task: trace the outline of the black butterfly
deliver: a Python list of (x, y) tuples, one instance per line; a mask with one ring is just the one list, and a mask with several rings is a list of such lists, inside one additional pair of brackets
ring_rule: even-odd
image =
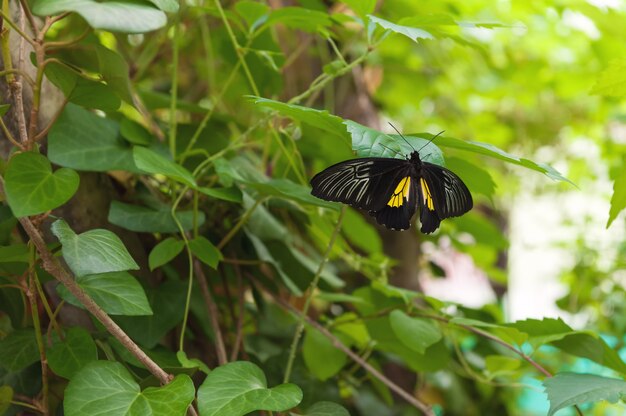
[(432, 233), (439, 227), (441, 221), (446, 218), (460, 216), (469, 211), (473, 206), (472, 196), (463, 181), (455, 174), (446, 168), (430, 163), (421, 161), (418, 151), (414, 151), (405, 159), (371, 157), (349, 160), (333, 165), (314, 176), (311, 181), (313, 195), (324, 200), (342, 202), (358, 208), (368, 210), (378, 223), (392, 230), (404, 230), (410, 228), (410, 221), (418, 206), (420, 211), (421, 232)]

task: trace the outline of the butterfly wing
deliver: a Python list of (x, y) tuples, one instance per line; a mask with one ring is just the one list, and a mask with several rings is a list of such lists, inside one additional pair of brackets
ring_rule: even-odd
[(355, 207), (372, 211), (382, 210), (388, 202), (390, 196), (402, 178), (407, 176), (411, 166), (409, 162), (405, 160), (389, 158), (361, 158), (341, 162), (329, 167), (316, 175), (311, 179), (312, 195), (325, 200), (345, 203)]
[(417, 206), (416, 200), (418, 193), (417, 184), (415, 177), (407, 176), (401, 178), (393, 192), (389, 197), (386, 205), (381, 209), (370, 214), (375, 216), (377, 222), (392, 230), (405, 230), (410, 228), (410, 222), (416, 210)]
[(425, 233), (430, 233), (436, 230), (443, 219), (447, 218), (460, 216), (469, 211), (473, 206), (472, 196), (467, 187), (459, 177), (448, 169), (429, 163), (424, 162), (422, 166), (418, 189), (418, 204), (420, 208), (420, 219), (422, 226), (421, 230)]

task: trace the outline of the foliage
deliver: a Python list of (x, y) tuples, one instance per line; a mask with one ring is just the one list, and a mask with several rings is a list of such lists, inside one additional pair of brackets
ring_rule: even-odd
[[(579, 135), (592, 138), (613, 185), (606, 207), (607, 227), (621, 227), (620, 214), (626, 207), (626, 150), (621, 99), (626, 92), (625, 61), (611, 59), (623, 49), (623, 11), (589, 3), (514, 2), (506, 6), (487, 1), (436, 3), (389, 0), (300, 1), (288, 8), (264, 1), (86, 0), (38, 0), (8, 3), (2, 2), (2, 77), (13, 97), (1, 106), (3, 140), (13, 148), (2, 155), (0, 189), (6, 206), (0, 207), (0, 413), (87, 414), (240, 415), (257, 412), (299, 415), (394, 414), (532, 414), (524, 402), (530, 383), (541, 379), (546, 389), (550, 415), (567, 406), (603, 406), (624, 396), (623, 312), (626, 241), (622, 236), (614, 260), (604, 267), (596, 258), (602, 255), (582, 239), (567, 242), (578, 259), (562, 276), (570, 291), (557, 303), (562, 310), (587, 317), (588, 329), (577, 329), (556, 318), (507, 321), (502, 291), (493, 303), (474, 308), (422, 293), (416, 279), (446, 273), (432, 253), (448, 249), (473, 261), (496, 289), (506, 286), (507, 214), (519, 189), (542, 193), (570, 192), (576, 182), (587, 197), (596, 176), (588, 160), (570, 150)], [(475, 209), (464, 217), (445, 221), (435, 236), (423, 237), (413, 228), (404, 234), (379, 229), (361, 212), (312, 197), (307, 179), (329, 165), (355, 156), (404, 157), (416, 148), (425, 161), (449, 167), (465, 180), (475, 199)], [(404, 137), (380, 126), (379, 113), (403, 126)], [(22, 57), (32, 48), (29, 62), (19, 59), (8, 38), (21, 38)], [(21, 111), (15, 96), (25, 99), (26, 112), (14, 124), (4, 120)], [(9, 5), (24, 12), (25, 32)], [(614, 127), (613, 140), (603, 140), (603, 126)], [(574, 374), (581, 362), (592, 368)], [(55, 114), (37, 125), (38, 115)], [(563, 174), (547, 161), (566, 167)], [(548, 157), (543, 149), (566, 158)]]

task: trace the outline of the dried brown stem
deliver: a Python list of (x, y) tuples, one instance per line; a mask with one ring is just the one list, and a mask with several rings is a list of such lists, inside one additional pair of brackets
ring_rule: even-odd
[(198, 283), (200, 287), (202, 296), (203, 296), (214, 332), (215, 338), (215, 346), (219, 365), (225, 365), (228, 361), (225, 346), (219, 324), (219, 311), (208, 286), (206, 275), (205, 275), (199, 260), (195, 259), (193, 266), (196, 274)]
[(287, 311), (292, 313), (300, 318), (304, 318), (306, 322), (317, 330), (332, 342), (333, 346), (346, 354), (352, 360), (359, 365), (365, 370), (380, 381), (397, 394), (424, 414), (428, 416), (434, 416), (435, 414), (428, 404), (423, 403), (415, 397), (398, 386), (379, 371), (345, 345), (327, 329), (312, 319), (307, 316), (303, 316), (297, 309), (266, 289), (256, 280), (254, 280), (256, 286), (271, 297), (275, 301), (278, 306)]

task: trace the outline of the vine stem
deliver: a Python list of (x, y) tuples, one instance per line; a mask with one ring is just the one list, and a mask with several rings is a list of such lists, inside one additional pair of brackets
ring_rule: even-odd
[(178, 74), (179, 52), (180, 20), (181, 12), (183, 11), (179, 10), (175, 17), (174, 24), (174, 30), (172, 42), (173, 43), (172, 72), (170, 108), (169, 111), (170, 115), (169, 124), (169, 144), (170, 152), (173, 158), (176, 159), (177, 124), (177, 109), (178, 87)]
[(327, 262), (335, 242), (340, 230), (344, 215), (346, 210), (346, 206), (343, 206), (341, 210), (335, 227), (331, 236), (326, 250), (321, 260), (315, 275), (310, 284), (303, 309), (299, 315), (300, 318), (290, 347), (286, 370), (284, 375), (283, 382), (288, 383), (291, 375), (298, 345), (303, 332), (309, 308), (320, 280), (324, 267)]
[(374, 377), (380, 381), (397, 394), (424, 414), (428, 416), (436, 416), (430, 407), (403, 389), (392, 381), (344, 344), (327, 329), (314, 320), (307, 316), (285, 301), (269, 291), (255, 279), (250, 277), (254, 282), (256, 286), (260, 288), (274, 300), (282, 309), (291, 313), (298, 317), (304, 322), (313, 327), (332, 342), (333, 346), (346, 354), (351, 359)]
[[(46, 244), (41, 234), (28, 217), (22, 217), (19, 221), (32, 242), (36, 248), (42, 261), (43, 268), (65, 286), (80, 302), (86, 309), (98, 319), (107, 330), (111, 334), (149, 370), (161, 383), (166, 384), (173, 378), (162, 369), (150, 358), (145, 354), (136, 343), (95, 303), (92, 298), (83, 291), (68, 271), (66, 271), (48, 249)], [(0, 191), (3, 191), (4, 181), (0, 178)]]

